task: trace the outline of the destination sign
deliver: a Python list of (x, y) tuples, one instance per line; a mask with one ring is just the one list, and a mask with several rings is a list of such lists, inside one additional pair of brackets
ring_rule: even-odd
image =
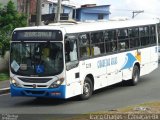
[(56, 35), (51, 32), (24, 32), (23, 35), (24, 33), (23, 37), (28, 38), (28, 37), (31, 38), (38, 38), (36, 37), (41, 38), (47, 38), (56, 37), (54, 36)]
[(50, 31), (52, 30), (44, 30), (46, 31), (42, 30), (44, 31), (40, 30), (42, 31), (38, 30), (35, 31), (31, 30), (33, 31), (29, 30), (31, 31), (15, 31), (13, 34), (13, 41), (45, 41), (45, 40), (49, 41), (47, 40), (52, 41), (62, 41), (62, 32), (58, 30)]

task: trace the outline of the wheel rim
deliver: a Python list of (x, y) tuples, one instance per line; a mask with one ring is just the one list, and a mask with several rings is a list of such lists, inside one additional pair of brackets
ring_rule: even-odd
[(85, 96), (89, 96), (90, 94), (90, 84), (86, 82), (84, 84), (84, 94)]

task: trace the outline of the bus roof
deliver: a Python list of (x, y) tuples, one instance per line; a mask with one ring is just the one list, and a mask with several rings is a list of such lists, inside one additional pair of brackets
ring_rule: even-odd
[(156, 20), (127, 20), (125, 21), (104, 21), (92, 22), (94, 21), (90, 22), (85, 22), (73, 23), (69, 24), (69, 23), (66, 24), (62, 23), (64, 24), (58, 23), (57, 25), (57, 23), (49, 25), (43, 26), (26, 27), (21, 28), (17, 28), (14, 30), (61, 30), (63, 33), (64, 29), (66, 33), (75, 33), (91, 31), (104, 30), (111, 29), (122, 28), (138, 26), (151, 25), (158, 23), (158, 21)]
[(158, 23), (156, 20), (129, 20), (125, 21), (111, 21), (103, 22), (105, 21), (100, 22), (82, 23), (77, 24), (68, 26), (65, 26), (65, 29), (67, 33), (85, 32), (88, 31), (104, 30), (110, 29), (123, 28), (138, 26), (151, 25)]

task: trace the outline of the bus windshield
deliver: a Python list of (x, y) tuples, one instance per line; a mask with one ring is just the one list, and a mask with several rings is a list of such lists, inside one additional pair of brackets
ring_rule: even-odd
[(33, 42), (18, 42), (14, 43), (11, 43), (11, 57), (10, 61), (11, 67), (10, 65), (11, 71), (15, 74), (25, 76), (42, 76), (40, 77), (47, 76), (53, 76), (61, 73), (63, 70), (64, 65), (63, 64), (63, 47), (61, 42), (39, 42), (41, 43)]

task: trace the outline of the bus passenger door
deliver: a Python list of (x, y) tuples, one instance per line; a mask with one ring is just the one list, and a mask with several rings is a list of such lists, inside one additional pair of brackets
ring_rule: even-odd
[(79, 62), (77, 58), (78, 58), (77, 45), (77, 40), (75, 36), (67, 36), (66, 40), (65, 41), (65, 54), (66, 70), (66, 98), (67, 98), (78, 95), (81, 93), (80, 80), (79, 82), (80, 78), (79, 80), (80, 75), (79, 70)]

